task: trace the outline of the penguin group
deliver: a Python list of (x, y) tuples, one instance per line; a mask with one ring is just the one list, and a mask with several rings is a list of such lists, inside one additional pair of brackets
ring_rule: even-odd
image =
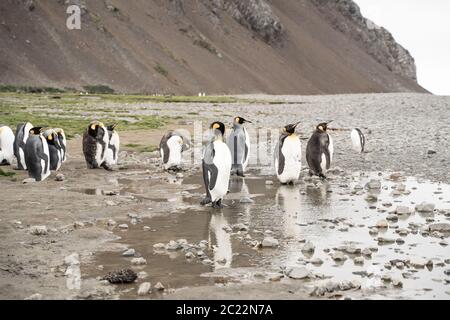
[(36, 181), (43, 181), (50, 175), (51, 171), (58, 171), (67, 158), (66, 150), (67, 142), (64, 130), (60, 128), (54, 128), (35, 127), (29, 122), (24, 123), (18, 123), (15, 135), (10, 127), (6, 126), (0, 126), (0, 165), (12, 165), (15, 158), (17, 162), (16, 170), (24, 170), (28, 171), (29, 176)]
[[(202, 173), (205, 190), (205, 196), (201, 201), (201, 205), (211, 204), (212, 208), (223, 208), (222, 201), (229, 191), (229, 185), (231, 176), (245, 177), (245, 171), (249, 161), (250, 149), (250, 137), (244, 124), (252, 122), (241, 117), (234, 117), (231, 131), (226, 139), (225, 124), (217, 120), (209, 126), (210, 133), (203, 150), (202, 159)], [(276, 177), (281, 184), (293, 184), (299, 179), (302, 167), (302, 145), (300, 137), (296, 131), (300, 121), (283, 127), (274, 150), (274, 164)], [(317, 176), (326, 180), (326, 173), (330, 168), (333, 160), (334, 150), (333, 140), (329, 132), (329, 125), (333, 120), (319, 122), (315, 128), (307, 143), (306, 150), (306, 159), (310, 176)], [(170, 131), (162, 137), (160, 144), (160, 152), (163, 170), (179, 170), (182, 162), (182, 153), (188, 149), (187, 138), (176, 131)], [(359, 153), (364, 152), (365, 138), (361, 130), (356, 128), (351, 131), (352, 148)]]

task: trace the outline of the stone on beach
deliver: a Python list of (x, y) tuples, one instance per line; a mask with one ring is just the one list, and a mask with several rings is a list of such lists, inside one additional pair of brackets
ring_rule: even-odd
[(139, 296), (143, 296), (148, 294), (150, 291), (151, 287), (151, 283), (149, 282), (143, 282), (139, 287), (137, 293)]

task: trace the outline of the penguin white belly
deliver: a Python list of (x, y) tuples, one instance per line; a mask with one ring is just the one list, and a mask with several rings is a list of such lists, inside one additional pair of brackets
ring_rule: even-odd
[[(103, 148), (103, 147), (100, 143), (96, 142), (96, 152), (95, 159), (98, 165), (100, 165), (104, 162), (105, 156), (105, 154), (102, 158)], [(105, 153), (106, 155), (106, 152)]]
[(20, 161), (24, 170), (27, 170), (27, 166), (25, 162), (25, 154), (24, 150), (20, 147), (19, 146)]
[[(167, 163), (163, 165), (166, 170), (172, 167), (176, 166), (180, 166), (182, 161), (182, 151), (183, 139), (179, 136), (173, 136), (167, 140), (167, 144), (169, 151), (169, 157)], [(161, 152), (163, 159), (164, 157), (164, 153), (162, 149), (161, 150), (162, 154)]]
[(226, 194), (227, 194), (229, 185), (230, 173), (232, 162), (231, 152), (228, 147), (224, 142), (220, 141), (215, 141), (214, 144), (215, 155), (214, 156), (213, 163), (217, 168), (217, 179), (214, 188), (210, 191), (212, 203), (220, 199), (223, 199)]
[(284, 157), (284, 167), (282, 173), (278, 175), (278, 166), (279, 164), (277, 160), (275, 164), (276, 167), (277, 177), (281, 183), (288, 183), (294, 181), (298, 179), (301, 171), (301, 141), (297, 135), (288, 136), (284, 141), (281, 151)]
[(351, 132), (351, 138), (353, 149), (356, 153), (357, 152), (361, 153), (363, 150), (362, 141), (361, 137), (359, 133), (356, 129), (353, 129)]
[(14, 158), (14, 141), (15, 137), (13, 132), (9, 127), (5, 126), (4, 127), (0, 127), (0, 164), (4, 161), (5, 161), (11, 165)]
[(106, 150), (105, 151), (105, 160), (106, 164), (110, 166), (112, 165), (116, 165), (118, 161), (118, 156), (120, 145), (119, 134), (118, 136), (117, 132), (113, 132), (113, 133), (109, 142), (109, 146), (110, 145), (115, 147), (112, 149), (108, 146)]
[(243, 128), (245, 136), (245, 144), (247, 148), (247, 154), (246, 158), (244, 153), (244, 155), (243, 168), (245, 170), (248, 165), (250, 154), (250, 140), (249, 135), (246, 129), (244, 128)]
[[(330, 160), (330, 167), (333, 160), (334, 147), (332, 137), (327, 133), (329, 139), (328, 152), (329, 150)], [(327, 164), (326, 155), (323, 153), (322, 152), (321, 159), (321, 164), (322, 172), (325, 173), (327, 172)]]
[[(46, 161), (43, 159), (41, 159), (42, 172), (41, 175), (41, 181), (45, 180), (50, 174), (50, 154), (48, 144), (45, 138), (41, 135), (40, 138), (42, 143), (43, 149), (44, 154), (47, 156), (47, 161)], [(47, 171), (46, 169), (47, 167)]]

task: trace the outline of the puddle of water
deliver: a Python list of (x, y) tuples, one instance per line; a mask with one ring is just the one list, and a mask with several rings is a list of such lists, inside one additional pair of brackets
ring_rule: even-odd
[[(299, 259), (321, 258), (324, 263), (320, 266), (306, 265), (312, 272), (332, 277), (333, 281), (358, 279), (366, 290), (381, 284), (381, 275), (388, 274), (403, 281), (403, 289), (395, 289), (390, 285), (381, 293), (384, 298), (434, 298), (448, 299), (448, 277), (443, 273), (450, 265), (419, 269), (408, 268), (387, 270), (384, 265), (391, 260), (408, 260), (415, 257), (443, 261), (450, 258), (450, 248), (439, 244), (442, 239), (410, 233), (402, 237), (394, 232), (398, 229), (407, 229), (411, 223), (426, 224), (433, 218), (436, 222), (450, 222), (442, 213), (422, 214), (415, 212), (407, 216), (400, 216), (398, 222), (390, 224), (390, 228), (375, 235), (369, 235), (369, 227), (375, 224), (398, 206), (407, 206), (413, 210), (415, 205), (424, 201), (434, 203), (438, 209), (450, 209), (450, 185), (431, 183), (410, 178), (399, 181), (393, 181), (375, 174), (365, 175), (356, 173), (351, 177), (335, 176), (332, 180), (313, 186), (310, 182), (293, 186), (267, 185), (264, 178), (251, 176), (244, 179), (232, 179), (224, 210), (216, 211), (208, 207), (202, 208), (198, 205), (203, 193), (203, 188), (191, 190), (186, 195), (173, 195), (175, 203), (198, 206), (197, 210), (187, 209), (168, 215), (145, 219), (140, 224), (133, 226), (127, 231), (117, 233), (123, 238), (119, 241), (133, 248), (147, 260), (147, 266), (132, 268), (145, 271), (150, 275), (147, 280), (154, 284), (160, 281), (167, 287), (175, 288), (213, 284), (217, 279), (201, 276), (208, 272), (226, 268), (231, 270), (244, 267), (254, 267), (276, 270), (286, 266), (299, 266)], [(196, 259), (189, 263), (183, 251), (156, 253), (152, 245), (185, 238), (189, 243), (197, 244), (202, 240), (208, 240), (208, 246), (203, 250), (213, 263), (205, 266)], [(122, 257), (120, 253), (102, 253), (97, 256), (96, 265), (102, 264), (105, 268), (101, 272), (89, 265), (86, 270), (88, 275), (98, 276), (130, 265), (130, 258)], [(350, 244), (361, 249), (377, 247), (371, 258), (364, 258), (364, 265), (355, 265), (352, 254), (343, 263), (336, 263), (331, 257), (334, 248)], [(382, 189), (377, 192), (378, 202), (366, 201), (367, 190), (351, 194), (357, 184), (363, 186), (372, 178), (381, 179)], [(251, 240), (246, 238), (248, 233), (252, 239), (262, 240), (267, 229), (281, 243), (277, 249), (254, 249), (250, 244)], [(134, 194), (147, 194), (142, 181), (122, 180), (122, 190)], [(402, 238), (405, 242), (386, 245), (377, 245), (377, 237)], [(411, 193), (398, 196), (391, 195), (393, 188), (401, 181)], [(301, 252), (305, 240), (310, 241), (315, 245), (314, 255), (307, 256)], [(200, 175), (186, 178), (183, 183), (190, 186), (203, 184)], [(228, 232), (227, 228), (239, 223), (248, 226), (248, 232)], [(356, 274), (368, 270), (376, 274), (369, 279)], [(254, 202), (250, 204), (239, 203), (242, 196), (251, 198)], [(136, 295), (133, 291), (125, 293), (124, 297)], [(150, 226), (151, 231), (144, 231), (142, 226)], [(124, 289), (135, 288), (137, 285), (128, 285)], [(386, 206), (387, 201), (391, 203), (391, 207)], [(379, 289), (374, 294), (381, 294)]]

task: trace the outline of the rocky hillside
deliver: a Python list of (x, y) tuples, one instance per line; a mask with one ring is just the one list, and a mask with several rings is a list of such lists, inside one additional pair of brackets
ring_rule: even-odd
[[(363, 17), (357, 5), (350, 0), (134, 0), (1, 0), (0, 8), (0, 84), (31, 85), (80, 88), (86, 85), (104, 84), (120, 92), (195, 94), (199, 92), (214, 94), (247, 93), (308, 94), (367, 92), (426, 91), (416, 83), (416, 69), (414, 60), (406, 49), (397, 44), (391, 34)], [(73, 3), (81, 7), (81, 30), (70, 30), (66, 27), (67, 7)]]

